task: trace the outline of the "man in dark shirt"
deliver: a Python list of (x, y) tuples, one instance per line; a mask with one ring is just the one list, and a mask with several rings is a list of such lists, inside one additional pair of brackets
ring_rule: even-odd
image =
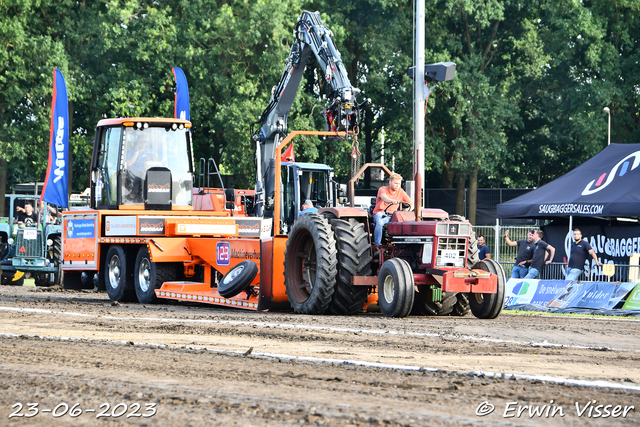
[(478, 238), (477, 243), (478, 241), (479, 259), (481, 260), (486, 259), (490, 259), (491, 257), (490, 251), (488, 247), (485, 244), (485, 239), (483, 235), (480, 235)]
[(530, 263), (533, 257), (533, 253), (535, 248), (534, 236), (536, 230), (532, 229), (527, 232), (527, 240), (523, 239), (515, 241), (511, 241), (508, 236), (509, 230), (505, 230), (505, 240), (508, 246), (518, 246), (518, 252), (514, 266), (511, 272), (511, 278), (524, 278), (528, 273)]
[[(540, 277), (540, 274), (545, 264), (551, 263), (555, 253), (555, 248), (542, 240), (543, 234), (542, 230), (537, 230), (533, 237), (536, 245), (528, 274), (524, 279), (536, 279)], [(549, 256), (547, 258), (547, 252), (549, 252)]]
[(577, 281), (584, 269), (586, 261), (590, 253), (597, 265), (601, 265), (595, 253), (595, 252), (587, 241), (582, 239), (581, 230), (576, 228), (573, 233), (574, 239), (571, 245), (570, 256), (567, 269), (566, 270), (566, 280)]
[(16, 207), (16, 211), (18, 212), (18, 221), (22, 222), (26, 224), (37, 224), (37, 214), (33, 211), (33, 207), (31, 203), (27, 202), (23, 208), (19, 206)]

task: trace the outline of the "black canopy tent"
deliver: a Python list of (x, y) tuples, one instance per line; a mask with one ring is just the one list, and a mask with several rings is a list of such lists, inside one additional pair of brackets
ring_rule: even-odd
[(553, 218), (578, 216), (591, 217), (622, 217), (635, 218), (640, 217), (640, 159), (640, 144), (611, 144), (601, 152), (570, 172), (537, 189), (512, 200), (497, 205), (497, 218)]

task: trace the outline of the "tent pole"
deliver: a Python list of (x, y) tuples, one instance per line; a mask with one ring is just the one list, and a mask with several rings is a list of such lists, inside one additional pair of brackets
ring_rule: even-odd
[[(573, 222), (573, 218), (571, 215), (569, 218), (569, 231), (570, 239), (572, 239)], [(565, 279), (566, 277), (566, 270), (565, 272)], [(567, 269), (568, 267), (568, 263), (566, 267)], [(571, 244), (569, 247), (571, 248)]]
[(569, 218), (569, 232), (571, 233), (573, 229), (572, 221), (573, 219), (571, 215)]

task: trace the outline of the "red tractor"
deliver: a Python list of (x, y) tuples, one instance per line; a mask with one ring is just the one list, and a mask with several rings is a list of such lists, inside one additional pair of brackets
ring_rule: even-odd
[[(383, 314), (389, 317), (403, 317), (411, 314), (464, 316), (470, 311), (478, 318), (496, 318), (503, 308), (506, 281), (502, 267), (494, 260), (479, 260), (476, 237), (470, 223), (461, 217), (448, 214), (440, 209), (421, 209), (419, 218), (411, 211), (397, 210), (384, 227), (382, 246), (372, 246), (371, 239), (374, 226), (371, 213), (356, 207), (320, 208), (318, 214), (302, 214), (289, 230), (285, 258), (285, 283), (290, 302), (295, 312), (310, 314), (354, 314), (376, 300)], [(365, 165), (360, 173), (370, 166), (380, 167), (391, 173), (382, 165)], [(349, 183), (352, 190), (357, 174)], [(349, 197), (353, 207), (353, 190)]]

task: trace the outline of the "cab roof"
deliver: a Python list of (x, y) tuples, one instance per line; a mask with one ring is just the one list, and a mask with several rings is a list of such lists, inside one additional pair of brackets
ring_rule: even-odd
[(305, 170), (328, 170), (332, 172), (333, 168), (327, 165), (323, 164), (312, 163), (293, 162), (281, 162), (281, 166), (290, 166)]
[(175, 118), (161, 118), (157, 117), (153, 118), (141, 117), (134, 117), (132, 118), (119, 118), (103, 119), (99, 121), (97, 125), (98, 127), (107, 126), (114, 126), (121, 125), (126, 122), (140, 122), (164, 124), (170, 124), (174, 123), (181, 124), (191, 124), (191, 122), (183, 119)]

